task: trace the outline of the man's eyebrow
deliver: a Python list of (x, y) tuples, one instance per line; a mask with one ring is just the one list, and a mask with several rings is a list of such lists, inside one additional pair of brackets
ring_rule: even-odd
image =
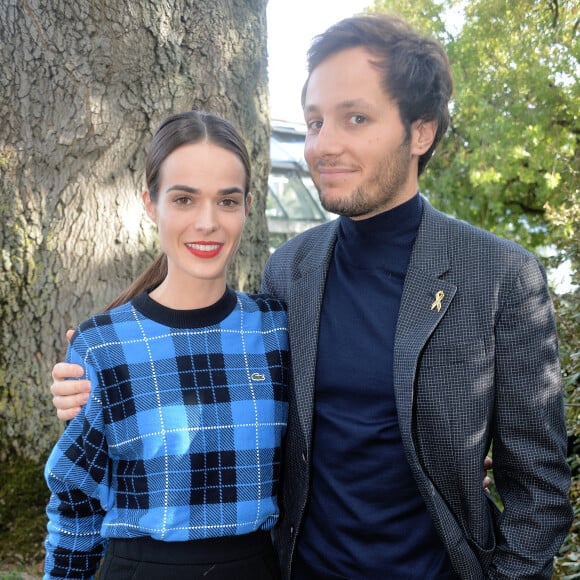
[[(351, 99), (343, 101), (335, 105), (334, 108), (338, 110), (347, 110), (351, 109), (362, 108), (366, 109), (370, 107), (370, 103), (366, 100), (362, 98), (356, 99)], [(307, 113), (318, 112), (319, 108), (316, 104), (307, 105), (304, 109), (304, 112)]]
[(344, 101), (338, 104), (337, 108), (342, 110), (362, 107), (363, 108), (368, 108), (370, 105), (367, 100), (361, 98), (359, 99), (353, 99)]

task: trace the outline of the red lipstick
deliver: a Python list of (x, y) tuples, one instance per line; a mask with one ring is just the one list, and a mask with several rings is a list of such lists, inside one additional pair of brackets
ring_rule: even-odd
[(222, 249), (224, 244), (222, 243), (203, 241), (198, 241), (194, 242), (185, 244), (188, 250), (194, 255), (201, 258), (208, 259), (212, 258), (216, 256), (220, 253)]

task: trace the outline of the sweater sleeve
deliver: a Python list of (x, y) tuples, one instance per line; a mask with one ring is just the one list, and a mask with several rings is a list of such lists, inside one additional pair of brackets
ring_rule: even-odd
[(48, 522), (48, 533), (45, 544), (46, 552), (44, 580), (55, 578), (93, 578), (105, 549), (105, 540), (100, 534), (102, 522), (109, 502), (109, 456), (104, 430), (102, 407), (96, 372), (72, 344), (67, 353), (67, 362), (79, 364), (85, 368), (85, 377), (91, 381), (93, 388), (88, 402), (78, 415), (68, 424), (48, 459), (45, 469), (45, 476), (51, 495), (47, 508)]

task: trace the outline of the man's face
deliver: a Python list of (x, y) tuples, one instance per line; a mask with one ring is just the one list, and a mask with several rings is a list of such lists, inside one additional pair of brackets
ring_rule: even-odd
[(307, 132), (305, 147), (305, 158), (309, 166), (323, 205), (329, 211), (357, 219), (367, 218), (397, 206), (414, 196), (417, 190), (417, 127), (414, 122), (408, 135), (400, 118), (398, 106), (385, 93), (381, 85), (381, 72), (369, 62), (374, 60), (372, 54), (361, 46), (344, 50), (328, 57), (312, 71), (305, 91), (304, 110)]

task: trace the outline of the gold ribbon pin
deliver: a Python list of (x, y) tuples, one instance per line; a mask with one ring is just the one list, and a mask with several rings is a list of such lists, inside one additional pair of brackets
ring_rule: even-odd
[(436, 292), (435, 296), (435, 300), (432, 304), (431, 306), (431, 310), (434, 310), (436, 307), (438, 312), (441, 310), (442, 305), (442, 301), (445, 295), (443, 291), (441, 290), (440, 290)]

